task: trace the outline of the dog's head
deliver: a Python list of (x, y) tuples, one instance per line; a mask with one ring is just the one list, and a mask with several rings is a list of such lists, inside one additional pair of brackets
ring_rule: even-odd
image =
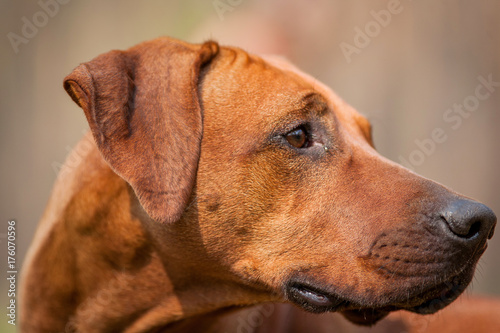
[(141, 44), (126, 51), (113, 51), (80, 66), (65, 79), (65, 87), (75, 101), (84, 109), (97, 145), (109, 165), (132, 186), (141, 204), (151, 218), (161, 223), (195, 225), (205, 254), (219, 263), (215, 269), (224, 271), (242, 284), (268, 290), (272, 300), (290, 301), (312, 312), (341, 311), (350, 320), (363, 324), (373, 323), (390, 311), (404, 309), (420, 313), (433, 313), (453, 301), (471, 281), (476, 264), (493, 234), (496, 218), (489, 208), (422, 177), (380, 156), (374, 149), (369, 122), (325, 86), (278, 58), (260, 58), (235, 48), (219, 47), (215, 42), (193, 45), (166, 38)]

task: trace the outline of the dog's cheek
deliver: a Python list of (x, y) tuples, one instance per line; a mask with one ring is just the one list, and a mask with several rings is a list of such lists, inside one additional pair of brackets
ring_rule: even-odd
[(292, 190), (290, 185), (297, 182), (290, 179), (290, 172), (279, 163), (279, 157), (271, 158), (270, 154), (256, 154), (245, 158), (239, 161), (226, 161), (232, 167), (221, 169), (221, 161), (215, 161), (206, 159), (200, 162), (197, 184), (197, 205), (201, 236), (208, 251), (218, 254), (231, 264), (245, 256), (246, 250), (254, 244), (263, 241), (270, 232), (276, 236), (280, 234), (278, 230), (274, 230), (268, 225), (268, 221), (275, 220), (274, 215), (283, 215), (284, 209), (290, 200)]

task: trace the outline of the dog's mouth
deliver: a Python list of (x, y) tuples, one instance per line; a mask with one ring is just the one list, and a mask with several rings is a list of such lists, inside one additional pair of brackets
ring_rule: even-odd
[(400, 304), (371, 308), (347, 309), (341, 312), (349, 321), (362, 325), (372, 325), (393, 311), (404, 310), (424, 315), (427, 314), (432, 314), (444, 308), (454, 301), (466, 288), (469, 283), (458, 283), (458, 278), (455, 278), (450, 282), (437, 286), (409, 300), (407, 304)]
[(349, 306), (350, 302), (347, 300), (334, 294), (326, 292), (310, 285), (298, 282), (290, 282), (286, 289), (286, 295), (289, 300), (299, 306), (310, 312), (317, 313), (321, 313), (331, 311), (338, 311)]
[[(486, 249), (488, 243), (484, 242), (474, 249), (452, 258), (448, 256), (438, 257), (438, 253), (445, 252), (446, 248), (439, 248), (437, 243), (427, 243), (432, 245), (430, 249), (435, 251), (431, 252), (433, 260), (426, 261), (422, 254), (413, 252), (409, 246), (396, 247), (392, 249), (398, 254), (392, 257), (384, 252), (387, 245), (380, 245), (377, 250), (376, 256), (363, 257), (364, 263), (371, 259), (369, 267), (384, 281), (371, 286), (361, 286), (359, 282), (354, 282), (350, 285), (337, 286), (327, 281), (331, 278), (324, 279), (325, 274), (308, 269), (291, 275), (285, 287), (285, 294), (288, 300), (308, 311), (313, 313), (334, 312), (341, 312), (349, 321), (362, 325), (372, 325), (393, 311), (404, 310), (420, 314), (432, 314), (442, 309), (451, 303), (465, 290), (472, 279), (477, 261)], [(427, 247), (422, 253), (429, 255)], [(408, 258), (402, 265), (402, 258)], [(422, 256), (415, 259), (416, 254)]]
[(378, 307), (364, 307), (338, 295), (321, 290), (308, 284), (295, 282), (291, 282), (288, 286), (286, 290), (287, 297), (291, 302), (312, 313), (335, 312), (342, 312), (346, 318), (355, 323), (363, 325), (371, 325), (383, 318), (391, 311), (397, 310), (394, 306)]
[(466, 288), (470, 280), (465, 276), (457, 276), (447, 281), (434, 286), (403, 301), (396, 301), (385, 304), (373, 304), (356, 301), (341, 296), (334, 292), (326, 291), (312, 284), (295, 281), (290, 281), (286, 288), (286, 296), (288, 300), (306, 310), (313, 313), (334, 312), (340, 312), (349, 320), (354, 323), (362, 325), (372, 325), (382, 319), (392, 311), (405, 310), (421, 314), (432, 314), (444, 308), (456, 299)]

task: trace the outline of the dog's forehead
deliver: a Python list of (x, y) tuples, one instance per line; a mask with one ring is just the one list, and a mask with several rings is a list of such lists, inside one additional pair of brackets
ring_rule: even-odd
[(360, 127), (365, 134), (370, 128), (368, 120), (346, 103), (328, 87), (311, 76), (301, 71), (284, 58), (272, 55), (254, 55), (237, 48), (229, 47), (221, 47), (219, 60), (208, 75), (212, 83), (209, 87), (203, 87), (205, 91), (222, 105), (229, 106), (232, 111), (231, 117), (250, 118), (260, 117), (263, 122), (276, 120), (297, 109), (303, 107), (306, 97), (315, 94), (321, 97), (342, 125), (351, 132), (359, 133)]
[(271, 65), (281, 70), (293, 73), (312, 86), (319, 93), (326, 98), (332, 108), (336, 113), (336, 115), (342, 123), (347, 124), (355, 122), (357, 126), (369, 128), (370, 126), (369, 121), (362, 115), (349, 105), (327, 86), (307, 73), (305, 73), (299, 69), (284, 57), (275, 55), (260, 55), (264, 60)]
[[(368, 121), (323, 84), (299, 70), (289, 63), (277, 57), (253, 55), (234, 47), (222, 47), (217, 57), (204, 73), (200, 87), (201, 99), (204, 116), (204, 130), (208, 138), (215, 137), (220, 140), (234, 138), (230, 144), (248, 146), (248, 142), (258, 142), (282, 129), (320, 117), (328, 124), (351, 138), (351, 142), (360, 142), (364, 144), (370, 137), (370, 126)], [(237, 138), (233, 137), (236, 132)]]

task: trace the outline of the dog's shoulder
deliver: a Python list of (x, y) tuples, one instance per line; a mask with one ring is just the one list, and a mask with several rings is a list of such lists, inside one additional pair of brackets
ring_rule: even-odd
[(128, 184), (113, 172), (101, 156), (89, 131), (73, 149), (67, 157), (63, 166), (61, 167), (46, 209), (40, 221), (35, 240), (46, 238), (48, 233), (57, 228), (64, 228), (68, 231), (74, 230), (83, 232), (87, 229), (91, 229), (102, 219), (102, 215), (111, 209), (107, 204), (121, 194), (126, 195)]
[[(23, 312), (31, 314), (30, 322), (47, 322), (48, 327), (58, 327), (56, 323), (49, 323), (43, 318), (48, 318), (51, 312), (59, 313), (61, 320), (65, 320), (75, 311), (77, 300), (93, 294), (105, 283), (113, 278), (113, 272), (124, 270), (134, 270), (148, 262), (143, 259), (151, 252), (151, 246), (141, 222), (133, 213), (136, 199), (130, 186), (109, 167), (102, 157), (89, 133), (75, 146), (60, 171), (47, 206), (28, 254), (23, 264), (22, 290), (31, 291), (21, 296)], [(87, 279), (93, 282), (82, 289), (81, 279)], [(50, 299), (44, 306), (40, 305), (39, 299)], [(36, 320), (35, 316), (40, 316), (40, 321)], [(63, 309), (59, 304), (65, 304)]]
[[(24, 265), (26, 269), (23, 275), (34, 277), (33, 282), (39, 282), (47, 276), (55, 277), (59, 275), (43, 271), (47, 267), (60, 267), (64, 272), (64, 284), (68, 284), (71, 279), (68, 272), (77, 270), (77, 266), (85, 266), (89, 270), (105, 270), (105, 266), (128, 266), (133, 264), (135, 258), (147, 242), (141, 222), (133, 215), (134, 196), (133, 191), (128, 184), (111, 169), (101, 156), (89, 132), (80, 141), (69, 155), (60, 171), (47, 206), (40, 223)], [(58, 257), (58, 265), (48, 263)]]

